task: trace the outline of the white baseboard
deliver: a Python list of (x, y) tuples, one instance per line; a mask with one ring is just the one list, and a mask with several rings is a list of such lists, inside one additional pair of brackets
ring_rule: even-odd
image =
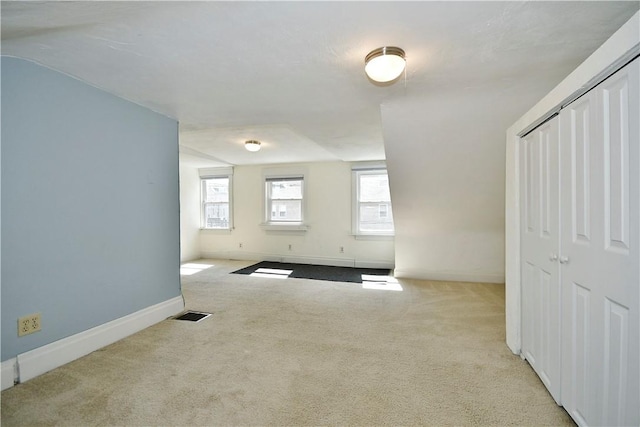
[(505, 276), (498, 274), (470, 273), (448, 272), (433, 271), (412, 269), (394, 269), (394, 277), (401, 278), (440, 281), (471, 282), (488, 283), (505, 283)]
[(385, 269), (394, 270), (394, 262), (384, 261), (377, 261), (359, 260), (355, 260), (355, 268), (366, 268)]
[(19, 371), (19, 382), (24, 382), (42, 374), (79, 358), (155, 324), (185, 310), (182, 295), (138, 311), (123, 317), (74, 335), (24, 353), (17, 356), (17, 363)]
[(322, 265), (347, 267), (370, 268), (393, 269), (394, 265), (393, 261), (367, 260), (361, 260), (350, 258), (339, 258), (296, 255), (263, 253), (240, 251), (220, 251), (218, 252), (202, 252), (201, 255), (203, 259), (224, 259), (254, 261), (268, 261), (288, 263)]
[(263, 261), (271, 261), (296, 264), (305, 264), (320, 265), (344, 267), (354, 267), (354, 260), (346, 258), (342, 259), (340, 258), (318, 257), (306, 256), (284, 255), (267, 255), (263, 257)]
[(200, 252), (201, 259), (211, 259), (234, 260), (257, 261), (261, 260), (261, 254), (257, 253), (242, 251), (215, 251), (211, 252)]
[(1, 390), (4, 390), (12, 387), (17, 379), (17, 362), (16, 357), (8, 360), (1, 363), (0, 366)]

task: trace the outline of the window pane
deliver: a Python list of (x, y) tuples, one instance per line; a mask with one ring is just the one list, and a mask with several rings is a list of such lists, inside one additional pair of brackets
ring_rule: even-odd
[(229, 202), (229, 178), (213, 178), (204, 180), (205, 184), (204, 198), (205, 198), (204, 202)]
[(390, 194), (387, 173), (383, 173), (381, 174), (360, 174), (360, 190), (359, 194), (360, 198), (360, 202), (390, 201)]
[(204, 209), (205, 223), (205, 228), (229, 228), (229, 203), (205, 203)]
[(297, 180), (294, 181), (290, 180), (284, 180), (282, 181), (269, 181), (270, 186), (271, 190), (271, 199), (275, 200), (278, 199), (302, 199), (302, 188), (303, 180)]
[(391, 232), (394, 230), (392, 212), (390, 203), (380, 204), (382, 203), (359, 203), (359, 219), (360, 231)]
[(271, 205), (270, 221), (302, 221), (302, 202), (299, 200), (273, 200)]

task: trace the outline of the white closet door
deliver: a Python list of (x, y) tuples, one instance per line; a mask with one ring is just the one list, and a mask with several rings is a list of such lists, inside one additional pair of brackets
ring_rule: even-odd
[(640, 319), (640, 226), (640, 177), (639, 172), (640, 158), (639, 63), (637, 59), (561, 111), (561, 154), (562, 232), (560, 260), (562, 264), (562, 325), (563, 329), (562, 404), (579, 425), (640, 425), (639, 363)]
[(533, 131), (522, 140), (521, 153), (521, 168), (523, 176), (521, 192), (523, 199), (521, 212), (522, 234), (521, 238), (522, 250), (522, 325), (522, 346), (524, 356), (539, 376), (555, 400), (560, 403), (561, 380), (560, 305), (560, 288), (558, 255), (559, 237), (559, 134), (558, 124), (559, 118), (555, 117)]

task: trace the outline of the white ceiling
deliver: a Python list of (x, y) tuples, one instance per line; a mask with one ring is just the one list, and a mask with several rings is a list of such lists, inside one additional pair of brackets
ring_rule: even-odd
[[(233, 165), (338, 160), (376, 160), (385, 158), (379, 106), (405, 97), (437, 99), (468, 93), (467, 103), (486, 109), (486, 93), (502, 93), (498, 122), (512, 123), (601, 44), (639, 8), (639, 2), (177, 2), (2, 2), (2, 53), (36, 61), (180, 121), (181, 161), (194, 166)], [(368, 51), (383, 45), (401, 46), (407, 53), (407, 76), (388, 86), (373, 85), (363, 73), (364, 58)], [(258, 139), (264, 144), (261, 152), (249, 153), (242, 146), (245, 139)], [(474, 117), (467, 117), (466, 125), (473, 126)]]

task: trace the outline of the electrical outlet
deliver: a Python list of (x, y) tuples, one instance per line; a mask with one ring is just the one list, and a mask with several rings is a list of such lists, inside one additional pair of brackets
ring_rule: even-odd
[(37, 332), (41, 330), (41, 317), (40, 313), (33, 314), (21, 317), (18, 320), (18, 336), (22, 336), (30, 334)]
[(342, 246), (341, 245), (339, 249), (340, 253), (344, 253), (344, 247)]
[(292, 250), (292, 246), (290, 243), (288, 246), (288, 250), (291, 251)]
[(243, 243), (239, 243), (239, 248), (242, 249), (243, 247)]

